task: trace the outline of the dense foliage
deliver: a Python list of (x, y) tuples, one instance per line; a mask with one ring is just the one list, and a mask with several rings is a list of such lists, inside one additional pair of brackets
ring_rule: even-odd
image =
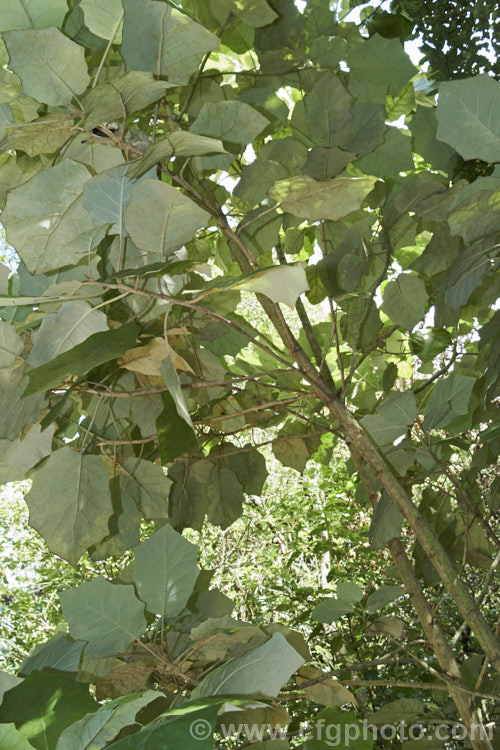
[[(30, 477), (29, 519), (55, 556), (76, 567), (81, 559), (108, 562), (59, 594), (67, 626), (25, 658), (17, 675), (1, 675), (0, 740), (7, 747), (73, 750), (169, 747), (203, 750), (248, 742), (219, 739), (230, 724), (285, 728), (286, 737), (252, 744), (270, 750), (297, 744), (308, 750), (332, 746), (328, 729), (346, 727), (345, 747), (396, 747), (394, 739), (353, 736), (366, 718), (377, 726), (411, 721), (425, 736), (400, 744), (429, 747), (434, 722), (460, 722), (464, 733), (434, 738), (432, 747), (467, 747), (490, 749), (499, 683), (498, 599), (492, 587), (500, 556), (496, 463), (500, 433), (492, 412), (499, 391), (495, 272), (500, 226), (500, 85), (489, 75), (444, 82), (437, 86), (406, 57), (399, 33), (386, 33), (380, 15), (365, 34), (336, 14), (327, 0), (309, 0), (300, 12), (291, 0), (185, 0), (178, 6), (157, 0), (1, 0), (0, 202), (6, 237), (21, 259), (15, 271), (1, 267), (0, 333), (1, 483)], [(298, 520), (307, 515), (311, 540), (277, 541), (289, 567), (301, 554), (309, 571), (320, 557), (320, 580), (295, 592), (286, 589), (264, 607), (239, 605), (239, 620), (233, 617), (234, 603), (211, 583), (213, 571), (198, 568), (197, 537), (208, 565), (217, 567), (219, 554), (210, 554), (211, 526), (231, 530), (248, 503), (251, 546), (271, 540), (252, 526), (267, 517), (263, 497), (268, 449), (284, 466), (313, 476), (323, 502), (313, 492), (290, 504)], [(342, 562), (359, 508), (371, 524), (357, 573)], [(485, 161), (494, 170), (469, 181), (456, 170), (458, 161)], [(335, 469), (345, 456), (347, 473), (337, 494)], [(300, 737), (300, 721), (316, 722), (310, 738)], [(349, 507), (343, 541), (338, 521), (343, 506)], [(290, 511), (286, 494), (275, 489), (285, 518)]]

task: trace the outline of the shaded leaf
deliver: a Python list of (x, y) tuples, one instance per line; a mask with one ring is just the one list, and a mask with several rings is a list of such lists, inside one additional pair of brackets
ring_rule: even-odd
[(425, 314), (427, 306), (428, 298), (424, 282), (419, 278), (415, 276), (406, 274), (402, 274), (397, 278), (391, 281), (386, 286), (384, 291), (382, 309), (390, 318), (393, 322), (410, 330), (421, 321)]
[(40, 460), (50, 454), (52, 449), (52, 440), (55, 428), (52, 427), (42, 433), (39, 425), (34, 425), (23, 439), (7, 440), (0, 440), (0, 485), (10, 482), (23, 479), (27, 471), (37, 464)]
[(89, 81), (84, 48), (67, 38), (57, 27), (42, 29), (25, 29), (17, 31), (4, 31), (3, 36), (9, 55), (9, 68), (20, 77), (23, 87), (23, 92), (41, 102), (53, 105), (61, 105), (70, 102), (75, 95), (79, 94), (87, 88)]
[(88, 686), (74, 681), (63, 676), (34, 671), (23, 682), (6, 693), (0, 706), (0, 722), (5, 723), (13, 722), (23, 736), (38, 750), (48, 750), (55, 747), (58, 738), (63, 730), (86, 714), (95, 711), (98, 705), (89, 695)]
[(334, 598), (326, 598), (317, 604), (312, 611), (311, 616), (319, 622), (326, 623), (332, 623), (342, 616), (354, 612), (353, 608), (350, 603)]
[(177, 84), (187, 84), (206, 53), (218, 48), (219, 42), (216, 37), (186, 15), (162, 2), (151, 0), (123, 0), (124, 16), (122, 54), (127, 70), (149, 71), (158, 76), (162, 76)]
[(399, 598), (404, 594), (404, 590), (400, 586), (384, 585), (369, 595), (366, 604), (367, 611), (371, 612), (375, 612), (383, 608), (388, 604)]
[(72, 674), (77, 675), (81, 656), (85, 643), (82, 641), (74, 641), (65, 633), (58, 633), (44, 643), (38, 644), (23, 662), (19, 670), (20, 675), (27, 675), (36, 670), (40, 671), (45, 670), (65, 673), (69, 676)]
[(332, 180), (319, 182), (305, 175), (280, 180), (267, 192), (279, 205), (284, 211), (298, 217), (314, 221), (323, 219), (338, 220), (359, 209), (364, 199), (373, 188), (376, 181), (374, 177), (352, 178), (343, 177)]
[(198, 441), (193, 429), (178, 412), (173, 396), (168, 392), (162, 394), (162, 398), (164, 407), (157, 419), (156, 424), (161, 461), (164, 465), (170, 463), (176, 458), (184, 454), (197, 449), (198, 445)]
[(192, 693), (192, 698), (220, 695), (248, 695), (274, 697), (278, 695), (279, 691), (296, 669), (305, 661), (290, 644), (281, 633), (274, 633), (270, 639), (263, 644), (231, 660), (209, 673), (195, 689)]
[(400, 536), (404, 519), (402, 515), (395, 505), (388, 493), (384, 490), (374, 510), (369, 532), (369, 541), (371, 546), (375, 549), (384, 549), (389, 541)]
[[(108, 534), (108, 520), (113, 511), (109, 489), (109, 477), (100, 456), (83, 455), (68, 446), (53, 452), (43, 466), (34, 472), (32, 487), (26, 498), (30, 513), (30, 525), (42, 535), (51, 551), (75, 565), (81, 556), (89, 547), (98, 542)], [(47, 502), (47, 498), (59, 498), (57, 503)]]
[(149, 520), (157, 518), (168, 518), (168, 510), (169, 494), (172, 483), (164, 474), (162, 467), (149, 461), (142, 459), (129, 458), (123, 463), (123, 467), (128, 477), (128, 481), (136, 485), (140, 493), (139, 505), (144, 517)]
[(147, 611), (167, 617), (175, 617), (183, 610), (192, 592), (199, 573), (197, 562), (197, 547), (185, 539), (167, 524), (134, 549), (135, 563), (133, 574), (139, 597), (145, 602)]
[(65, 619), (67, 620), (71, 636), (88, 642), (84, 652), (88, 655), (98, 654), (107, 655), (123, 652), (138, 638), (142, 635), (146, 627), (146, 621), (144, 617), (144, 604), (136, 598), (133, 586), (113, 584), (100, 576), (75, 588), (59, 593)]
[(302, 666), (295, 678), (296, 684), (300, 688), (302, 684), (314, 680), (318, 680), (315, 684), (304, 687), (303, 691), (308, 698), (316, 703), (327, 706), (338, 706), (350, 703), (357, 705), (356, 697), (346, 688), (337, 681), (331, 678), (327, 678), (321, 670), (312, 666)]
[(28, 372), (29, 383), (24, 395), (41, 392), (60, 384), (69, 375), (79, 376), (103, 363), (113, 359), (121, 355), (135, 343), (139, 328), (135, 323), (127, 323), (119, 328), (94, 334), (87, 338), (84, 342), (61, 354), (51, 361)]

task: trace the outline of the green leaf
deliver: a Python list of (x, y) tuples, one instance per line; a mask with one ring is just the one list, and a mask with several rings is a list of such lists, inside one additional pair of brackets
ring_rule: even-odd
[(117, 44), (121, 41), (117, 36), (117, 32), (123, 17), (124, 13), (121, 0), (81, 0), (80, 6), (84, 14), (85, 24), (90, 31), (97, 36), (110, 41), (114, 40)]
[(112, 584), (102, 577), (98, 577), (77, 587), (60, 593), (60, 598), (64, 615), (69, 625), (70, 634), (76, 639), (80, 639), (88, 642), (85, 651), (85, 655), (113, 655), (127, 650), (130, 645), (143, 634), (146, 627), (146, 621), (144, 617), (144, 605), (136, 598), (133, 585)]
[(243, 22), (251, 26), (258, 27), (266, 26), (274, 22), (278, 17), (277, 13), (273, 10), (265, 0), (226, 0), (230, 10), (236, 14)]
[(164, 473), (162, 467), (149, 461), (142, 459), (129, 458), (124, 462), (123, 467), (130, 483), (135, 484), (140, 492), (139, 505), (144, 517), (148, 520), (160, 518), (168, 518), (168, 499), (172, 483)]
[(344, 615), (352, 613), (354, 610), (350, 603), (336, 598), (325, 598), (314, 607), (311, 613), (312, 618), (319, 622), (326, 623), (332, 623)]
[(125, 112), (127, 116), (145, 108), (165, 95), (165, 91), (171, 85), (164, 81), (155, 81), (152, 73), (136, 71), (131, 71), (125, 75), (118, 76), (110, 81), (99, 85), (89, 91), (85, 96), (83, 103), (85, 113), (84, 124), (88, 130), (107, 122), (123, 118)]
[(455, 148), (465, 160), (481, 159), (487, 162), (500, 162), (500, 83), (486, 73), (473, 78), (454, 81), (444, 81), (440, 83), (437, 116), (438, 125), (437, 138)]
[(23, 439), (7, 440), (0, 440), (0, 485), (10, 482), (23, 479), (27, 471), (37, 464), (40, 460), (50, 454), (54, 428), (50, 428), (42, 433), (39, 425), (34, 425)]
[(242, 510), (243, 496), (242, 487), (234, 473), (229, 469), (221, 469), (216, 465), (213, 470), (206, 485), (206, 493), (208, 501), (207, 512), (208, 520), (212, 523), (219, 526), (224, 529), (231, 525), (241, 514)]
[(14, 723), (0, 724), (0, 750), (32, 750), (34, 746), (30, 744), (23, 734), (17, 730)]
[(71, 349), (59, 355), (51, 361), (28, 372), (29, 384), (25, 391), (25, 395), (41, 392), (58, 385), (70, 375), (77, 376), (82, 375), (101, 364), (116, 358), (135, 345), (139, 329), (135, 323), (127, 323), (119, 328), (93, 334), (84, 341)]
[(59, 739), (56, 750), (99, 750), (105, 747), (123, 731), (128, 728), (136, 728), (139, 723), (136, 719), (137, 714), (149, 704), (158, 699), (163, 697), (163, 693), (149, 690), (133, 699), (128, 698), (120, 702), (116, 701), (103, 706), (95, 712), (87, 715), (64, 730)]
[(209, 214), (200, 208), (176, 188), (154, 179), (145, 179), (133, 187), (130, 201), (125, 212), (125, 227), (135, 245), (139, 248), (157, 256), (159, 261), (170, 255), (191, 239), (199, 228), (205, 226), (209, 221)]
[(369, 532), (369, 541), (371, 546), (375, 549), (384, 549), (390, 540), (396, 538), (400, 537), (404, 519), (402, 515), (395, 505), (388, 493), (384, 490), (374, 510)]
[(293, 673), (304, 663), (303, 657), (292, 647), (281, 633), (274, 633), (267, 642), (231, 660), (209, 673), (192, 692), (192, 698), (220, 695), (252, 695), (256, 697), (276, 697), (282, 687)]
[(167, 524), (134, 549), (135, 563), (133, 575), (138, 594), (149, 612), (168, 617), (176, 617), (185, 608), (199, 574), (197, 563), (197, 547), (185, 539)]
[(219, 46), (218, 39), (199, 24), (193, 21), (186, 15), (164, 3), (153, 0), (123, 0), (124, 15), (122, 54), (127, 70), (149, 71), (157, 76), (161, 76), (177, 84), (187, 84), (191, 76), (196, 70), (204, 55)]
[(409, 80), (417, 73), (417, 69), (413, 66), (403, 47), (398, 39), (386, 39), (375, 33), (369, 40), (354, 46), (347, 58), (347, 62), (350, 70), (348, 90), (362, 102), (381, 102), (385, 104), (387, 95), (396, 95)]
[(128, 167), (127, 173), (130, 178), (138, 178), (156, 164), (172, 156), (195, 156), (213, 153), (227, 153), (221, 141), (217, 139), (199, 135), (186, 131), (174, 131), (167, 136), (156, 141), (147, 147), (142, 158)]
[(16, 331), (16, 327), (0, 319), (0, 369), (8, 369), (20, 364), (22, 360), (20, 356), (24, 348), (23, 341)]
[(89, 695), (88, 686), (59, 675), (55, 675), (44, 672), (32, 672), (23, 682), (6, 693), (0, 707), (0, 722), (5, 723), (13, 722), (23, 736), (38, 750), (51, 750), (55, 747), (59, 736), (63, 730), (87, 713), (95, 711), (98, 705)]
[(109, 746), (107, 750), (149, 750), (160, 747), (166, 750), (173, 750), (179, 748), (183, 750), (213, 750), (214, 746), (213, 737), (218, 712), (223, 702), (219, 700), (194, 702), (173, 710), (164, 714), (165, 720), (157, 722), (144, 728), (140, 731)]
[(428, 297), (424, 282), (415, 275), (402, 274), (388, 283), (384, 291), (382, 309), (393, 322), (409, 330), (413, 329), (423, 318), (427, 309)]
[(82, 193), (83, 187), (91, 176), (86, 167), (79, 163), (66, 159), (61, 164), (36, 174), (26, 183), (10, 192), (7, 199), (6, 207), (2, 213), (2, 221), (6, 231), (8, 241), (18, 251), (31, 274), (36, 274), (57, 269), (76, 262), (89, 251), (88, 241), (95, 231), (90, 215), (84, 207)]
[(361, 419), (361, 423), (379, 445), (385, 445), (392, 442), (406, 433), (410, 425), (412, 425), (416, 417), (418, 412), (413, 392), (407, 391), (393, 393), (387, 398), (383, 402), (379, 407), (375, 415), (367, 415)]
[(454, 418), (467, 413), (472, 392), (476, 381), (474, 377), (465, 376), (458, 373), (451, 373), (448, 377), (438, 381), (433, 390), (424, 411), (425, 418), (423, 427), (427, 430), (434, 429), (444, 429), (451, 423)]
[(285, 265), (269, 269), (264, 269), (248, 274), (246, 280), (232, 285), (236, 288), (263, 294), (270, 298), (273, 302), (282, 303), (293, 309), (299, 296), (309, 289), (304, 267), (302, 263), (291, 265)]
[(67, 4), (66, 0), (51, 0), (48, 4), (47, 0), (1, 0), (0, 5), (0, 32), (30, 28), (40, 29), (59, 26), (62, 22), (68, 10)]
[(85, 341), (89, 336), (98, 332), (108, 331), (107, 319), (104, 313), (94, 309), (85, 301), (65, 302), (56, 313), (45, 315), (39, 329), (35, 335), (33, 347), (27, 360), (33, 367), (37, 367), (50, 361), (62, 353)]
[(337, 595), (338, 599), (351, 604), (354, 604), (360, 601), (363, 597), (364, 593), (364, 589), (358, 585), (352, 582), (342, 582), (337, 585)]
[(368, 597), (366, 607), (369, 612), (376, 612), (383, 608), (388, 604), (394, 601), (404, 595), (404, 591), (400, 586), (386, 585), (381, 586)]
[(159, 448), (161, 460), (163, 465), (170, 463), (176, 458), (184, 454), (197, 449), (198, 445), (198, 441), (193, 429), (178, 412), (176, 404), (172, 395), (168, 392), (162, 394), (162, 398), (164, 407), (156, 421)]
[(348, 112), (352, 105), (352, 97), (346, 90), (339, 77), (331, 73), (325, 73), (316, 84), (309, 95), (305, 99), (305, 106), (308, 126), (315, 145), (328, 148), (332, 146), (332, 134), (339, 130), (349, 116)]
[(414, 169), (414, 164), (411, 152), (411, 141), (410, 137), (394, 127), (389, 127), (386, 132), (384, 139), (384, 143), (377, 147), (373, 152), (366, 154), (356, 162), (356, 167), (369, 174), (384, 178), (393, 177), (404, 171), (408, 171)]
[(5, 148), (23, 151), (31, 157), (35, 157), (43, 153), (52, 153), (59, 150), (71, 136), (75, 134), (73, 118), (65, 114), (55, 114), (46, 115), (30, 123), (24, 123), (23, 127), (19, 127), (11, 131), (7, 140), (4, 144)]
[[(225, 148), (234, 153), (238, 152), (251, 142), (269, 125), (269, 121), (256, 110), (246, 103), (239, 101), (224, 101), (220, 102), (205, 102), (191, 128), (191, 132), (222, 140)], [(197, 161), (200, 169), (224, 168), (230, 165), (233, 158), (232, 156), (200, 157)]]
[(46, 669), (49, 671), (56, 671), (64, 673), (68, 675), (77, 675), (81, 656), (85, 643), (82, 641), (74, 641), (65, 633), (60, 632), (44, 643), (37, 645), (29, 655), (22, 663), (20, 668), (19, 673), (25, 676), (36, 670), (41, 671)]
[(84, 48), (70, 40), (57, 28), (38, 29), (25, 29), (17, 31), (4, 31), (3, 36), (9, 55), (9, 67), (21, 80), (24, 93), (41, 102), (55, 106), (66, 104), (87, 88), (89, 81)]
[[(34, 472), (32, 488), (26, 497), (30, 512), (30, 525), (42, 535), (51, 551), (75, 565), (81, 556), (89, 547), (98, 542), (108, 534), (108, 520), (113, 511), (109, 489), (109, 477), (100, 456), (83, 455), (68, 446), (53, 452), (42, 467)], [(57, 503), (47, 502), (50, 497), (59, 499)]]
[(343, 177), (332, 180), (318, 182), (307, 176), (303, 175), (280, 180), (267, 192), (274, 199), (284, 211), (300, 218), (316, 221), (325, 219), (338, 220), (359, 209), (364, 199), (373, 188), (376, 181), (375, 177), (352, 178)]

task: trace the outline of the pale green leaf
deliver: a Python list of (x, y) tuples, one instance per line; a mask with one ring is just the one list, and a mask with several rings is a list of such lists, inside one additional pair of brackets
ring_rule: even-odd
[(186, 131), (174, 131), (167, 136), (158, 140), (147, 147), (142, 158), (137, 162), (129, 166), (127, 173), (129, 177), (136, 178), (143, 174), (156, 164), (174, 155), (183, 156), (194, 156), (213, 153), (227, 153), (221, 141), (217, 139), (199, 135)]
[(312, 611), (311, 616), (319, 622), (326, 623), (331, 623), (335, 621), (345, 614), (349, 614), (354, 611), (352, 606), (350, 603), (334, 598), (326, 598), (317, 604)]
[(66, 104), (87, 88), (89, 81), (84, 48), (70, 40), (56, 27), (41, 30), (31, 29), (4, 32), (3, 36), (9, 55), (9, 68), (20, 77), (23, 87), (23, 92), (38, 101), (53, 105)]
[(27, 675), (36, 670), (41, 671), (45, 669), (77, 675), (81, 656), (85, 644), (81, 641), (73, 641), (67, 633), (60, 632), (44, 643), (38, 644), (23, 662), (19, 670), (20, 674)]
[(376, 181), (375, 177), (352, 178), (343, 177), (332, 180), (318, 182), (305, 175), (301, 175), (277, 181), (268, 193), (284, 211), (300, 218), (312, 220), (338, 220), (359, 209), (364, 199), (373, 188)]
[(124, 14), (121, 0), (81, 0), (80, 6), (84, 14), (85, 24), (90, 31), (97, 36), (107, 40), (118, 43), (122, 40), (116, 35)]
[(42, 153), (52, 153), (60, 149), (75, 132), (73, 128), (74, 124), (73, 118), (63, 114), (48, 114), (34, 121), (12, 130), (5, 144), (6, 148), (23, 151), (33, 158)]
[(423, 280), (414, 275), (402, 274), (388, 283), (384, 291), (382, 309), (393, 322), (409, 330), (413, 329), (423, 318), (427, 308), (428, 296)]
[(88, 252), (88, 240), (95, 230), (90, 215), (84, 207), (82, 193), (83, 187), (91, 176), (86, 167), (76, 162), (65, 159), (61, 164), (36, 174), (27, 182), (9, 193), (6, 206), (2, 214), (2, 222), (5, 228), (9, 243), (18, 251), (29, 271), (33, 274), (54, 270), (77, 261)]
[(27, 360), (33, 367), (37, 367), (53, 359), (60, 354), (83, 342), (92, 334), (108, 330), (106, 315), (102, 311), (94, 310), (86, 301), (80, 300), (72, 302), (65, 302), (56, 313), (45, 315), (39, 329), (35, 335), (33, 347)]
[(88, 641), (84, 652), (88, 655), (98, 654), (111, 655), (125, 651), (138, 638), (142, 635), (146, 627), (146, 621), (144, 617), (144, 604), (136, 598), (133, 585), (112, 584), (101, 576), (59, 594), (64, 615), (69, 625), (70, 634), (76, 639)]
[(34, 746), (30, 744), (24, 735), (16, 727), (14, 723), (5, 723), (0, 725), (0, 750), (32, 750)]
[(293, 309), (299, 296), (310, 288), (307, 281), (305, 272), (302, 262), (294, 265), (284, 265), (253, 274), (243, 282), (235, 284), (234, 287), (257, 293), (262, 293), (268, 297), (274, 302), (283, 303)]
[(367, 610), (370, 612), (375, 612), (383, 608), (388, 604), (403, 596), (404, 592), (400, 586), (388, 585), (381, 586), (369, 596), (366, 605)]
[(356, 698), (351, 692), (337, 681), (333, 679), (326, 679), (326, 674), (316, 667), (310, 666), (303, 666), (299, 671), (295, 678), (296, 683), (299, 688), (305, 683), (316, 680), (315, 684), (305, 686), (301, 689), (309, 699), (324, 706), (340, 706), (349, 703), (357, 704)]
[(110, 224), (109, 233), (124, 236), (125, 232), (124, 223), (124, 212), (129, 203), (134, 182), (130, 178), (127, 173), (129, 167), (127, 163), (104, 171), (94, 177), (85, 184), (83, 192), (83, 204), (97, 224)]
[(185, 243), (192, 239), (196, 231), (207, 224), (209, 220), (209, 214), (201, 209), (177, 189), (163, 182), (152, 179), (145, 179), (133, 187), (130, 201), (125, 212), (125, 227), (135, 245), (140, 249), (156, 254), (159, 261), (176, 251)]
[(456, 417), (467, 413), (472, 391), (476, 382), (474, 377), (452, 372), (448, 377), (439, 380), (433, 389), (424, 411), (424, 429), (429, 430), (434, 428), (443, 429)]
[(40, 29), (57, 26), (61, 24), (68, 10), (68, 8), (66, 0), (31, 0), (0, 0), (0, 32), (30, 28)]
[(148, 71), (177, 84), (187, 84), (206, 53), (218, 48), (219, 44), (218, 38), (187, 16), (163, 2), (152, 0), (123, 0), (124, 11), (123, 40), (121, 51), (127, 70)]
[(23, 681), (23, 679), (14, 675), (0, 670), (0, 703), (2, 702), (4, 694), (9, 690), (19, 684)]
[(274, 633), (267, 642), (231, 660), (214, 670), (205, 677), (192, 693), (192, 698), (220, 695), (247, 695), (276, 697), (279, 691), (289, 678), (304, 662), (303, 657), (292, 647), (281, 633)]
[(168, 518), (169, 495), (172, 482), (168, 479), (159, 465), (143, 459), (128, 458), (123, 465), (128, 481), (136, 485), (140, 492), (140, 498), (139, 502), (141, 511), (146, 519)]
[(384, 38), (378, 34), (374, 34), (370, 39), (354, 46), (348, 56), (347, 61), (350, 70), (349, 77), (349, 91), (363, 102), (381, 102), (385, 104), (387, 95), (397, 95), (402, 88), (417, 72), (400, 42), (398, 38)]
[(126, 74), (117, 77), (90, 90), (85, 96), (83, 103), (85, 113), (84, 124), (88, 130), (107, 122), (123, 118), (125, 112), (128, 115), (145, 108), (165, 95), (165, 91), (171, 85), (164, 81), (155, 81), (152, 72), (131, 71)]
[(227, 0), (227, 4), (230, 10), (236, 14), (243, 22), (251, 26), (258, 27), (266, 26), (274, 22), (278, 17), (277, 13), (271, 8), (265, 0)]
[(10, 482), (23, 479), (27, 471), (37, 464), (40, 460), (50, 454), (53, 435), (55, 427), (51, 426), (42, 433), (39, 425), (34, 425), (23, 439), (16, 438), (14, 441), (0, 440), (0, 485)]
[(24, 347), (22, 339), (18, 334), (14, 326), (0, 319), (0, 369), (7, 369), (22, 363), (20, 356)]
[(139, 546), (134, 548), (135, 563), (133, 575), (138, 594), (149, 612), (169, 617), (175, 617), (183, 610), (192, 592), (199, 573), (197, 562), (197, 547), (188, 541), (167, 524), (157, 531)]
[(368, 632), (371, 633), (383, 635), (389, 635), (396, 639), (400, 640), (402, 638), (404, 630), (404, 622), (400, 619), (394, 616), (381, 616), (370, 622), (368, 628)]
[(89, 714), (65, 729), (59, 737), (55, 750), (99, 750), (105, 747), (126, 728), (137, 727), (136, 716), (142, 709), (155, 700), (164, 697), (163, 693), (149, 690), (133, 699), (127, 698), (121, 702), (115, 702), (109, 707), (105, 704), (98, 711)]
[(371, 546), (375, 549), (384, 549), (390, 540), (400, 537), (404, 519), (402, 515), (387, 492), (384, 490), (374, 510), (369, 532), (369, 541)]
[(364, 593), (364, 589), (360, 586), (352, 582), (342, 582), (337, 585), (337, 597), (341, 600), (353, 604), (359, 602), (363, 597)]
[(481, 159), (487, 162), (500, 162), (500, 83), (485, 73), (477, 77), (453, 81), (444, 81), (440, 83), (438, 105), (436, 114), (438, 123), (437, 138), (454, 147), (465, 160)]
[[(30, 513), (30, 525), (42, 535), (51, 551), (75, 565), (81, 556), (89, 547), (98, 542), (108, 533), (108, 520), (113, 511), (109, 489), (109, 477), (100, 456), (83, 455), (68, 446), (54, 452), (39, 470), (34, 471), (32, 487), (26, 498)], [(58, 503), (51, 502), (49, 498), (58, 498)]]

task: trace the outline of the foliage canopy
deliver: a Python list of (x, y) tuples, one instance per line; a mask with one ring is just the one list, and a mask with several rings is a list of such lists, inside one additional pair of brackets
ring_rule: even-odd
[[(500, 230), (499, 168), (470, 182), (456, 174), (458, 160), (500, 161), (500, 85), (490, 76), (441, 82), (439, 89), (408, 58), (389, 13), (363, 35), (354, 24), (342, 21), (326, 0), (310, 0), (300, 12), (291, 0), (184, 0), (180, 6), (158, 0), (2, 1), (0, 12), (0, 202), (6, 237), (21, 259), (15, 272), (0, 268), (1, 482), (30, 477), (29, 523), (42, 535), (52, 553), (75, 566), (86, 551), (97, 561), (133, 552), (133, 561), (114, 578), (97, 576), (59, 594), (69, 633), (58, 633), (24, 660), (17, 679), (4, 674), (0, 743), (40, 749), (184, 747), (188, 750), (213, 748), (213, 730), (237, 721), (270, 726), (289, 724), (294, 700), (313, 716), (310, 700), (330, 707), (318, 716), (338, 725), (368, 716), (361, 690), (378, 684), (372, 672), (367, 680), (336, 680), (312, 661), (304, 636), (277, 622), (254, 624), (232, 619), (233, 603), (210, 585), (210, 572), (198, 569), (196, 549), (181, 533), (211, 523), (225, 530), (241, 516), (245, 495), (260, 496), (268, 473), (262, 448), (270, 443), (277, 460), (301, 473), (312, 458), (327, 469), (338, 446), (347, 445), (357, 501), (372, 509), (370, 545), (393, 556), (392, 574), (371, 593), (352, 580), (338, 585), (334, 597), (317, 594), (309, 621), (331, 636), (338, 622), (349, 622), (350, 636), (335, 648), (352, 670), (356, 639), (408, 646), (417, 626), (432, 654), (419, 701), (409, 681), (388, 681), (404, 691), (370, 699), (375, 721), (455, 718), (486, 731), (470, 736), (473, 748), (492, 748), (485, 725), (499, 685), (500, 653), (493, 608), (480, 609), (498, 562), (498, 503), (493, 469), (500, 439), (491, 408), (499, 393), (494, 274)], [(456, 641), (466, 627), (473, 647), (465, 664)], [(454, 638), (439, 600), (445, 599), (460, 634)], [(403, 594), (406, 621), (388, 610)], [(193, 736), (193, 720), (206, 722), (207, 737)], [(483, 586), (477, 601), (469, 584), (476, 579)], [(303, 748), (328, 747), (321, 736)], [(351, 747), (383, 747), (373, 739)], [(257, 299), (259, 311), (240, 300)]]

